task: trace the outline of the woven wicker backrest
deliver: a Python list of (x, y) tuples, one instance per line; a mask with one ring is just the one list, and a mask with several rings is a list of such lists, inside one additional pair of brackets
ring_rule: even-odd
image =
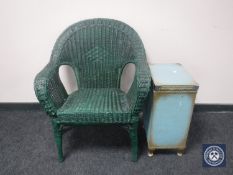
[(51, 61), (60, 66), (61, 65), (66, 64), (72, 66), (76, 76), (79, 88), (119, 88), (121, 75), (123, 69), (126, 64), (130, 62), (136, 64), (138, 59), (144, 59), (144, 56), (137, 58), (138, 53), (144, 54), (144, 47), (139, 37), (135, 31), (125, 23), (119, 21), (108, 19), (91, 19), (79, 22), (67, 28), (56, 41), (51, 58)]

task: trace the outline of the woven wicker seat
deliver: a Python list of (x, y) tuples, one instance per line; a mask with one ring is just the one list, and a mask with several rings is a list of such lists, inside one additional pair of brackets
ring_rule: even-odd
[[(68, 98), (64, 104), (57, 112), (57, 116), (60, 118), (66, 118), (69, 120), (72, 116), (76, 120), (80, 122), (91, 122), (95, 123), (100, 122), (100, 123), (125, 122), (126, 120), (130, 121), (131, 113), (130, 113), (128, 101), (125, 93), (118, 89), (112, 89), (114, 88), (108, 89), (104, 88), (96, 89), (86, 88), (88, 89), (81, 89), (71, 94)], [(100, 114), (97, 117), (96, 114)]]
[[(139, 119), (139, 113), (142, 109), (145, 100), (149, 90), (151, 79), (143, 45), (141, 40), (136, 32), (126, 24), (122, 22), (110, 19), (92, 19), (79, 22), (67, 28), (61, 35), (56, 42), (49, 62), (46, 66), (35, 78), (34, 87), (37, 98), (44, 109), (51, 118), (56, 142), (58, 149), (58, 157), (61, 162), (63, 160), (62, 143), (62, 136), (63, 126), (68, 125), (115, 124), (122, 125), (128, 129), (131, 141), (132, 151), (132, 160), (136, 162), (137, 158), (138, 146), (137, 131)], [(70, 65), (74, 71), (79, 89), (71, 94), (68, 95), (59, 77), (58, 70), (61, 65)], [(120, 90), (120, 82), (123, 69), (129, 63), (133, 63), (136, 68), (134, 80), (128, 92), (126, 93)]]

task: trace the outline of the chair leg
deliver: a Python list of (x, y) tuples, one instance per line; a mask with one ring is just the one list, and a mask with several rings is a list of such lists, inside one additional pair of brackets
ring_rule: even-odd
[(130, 124), (129, 128), (129, 132), (131, 143), (131, 160), (133, 161), (137, 161), (138, 155), (138, 123), (132, 123), (134, 124)]
[(58, 154), (58, 158), (59, 162), (61, 162), (65, 159), (63, 159), (62, 142), (62, 134), (61, 125), (56, 123), (57, 122), (52, 122), (54, 134), (55, 140), (57, 146)]

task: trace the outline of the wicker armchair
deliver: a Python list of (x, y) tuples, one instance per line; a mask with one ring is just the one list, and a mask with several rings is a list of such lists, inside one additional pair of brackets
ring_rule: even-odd
[[(91, 19), (79, 22), (67, 28), (61, 35), (56, 42), (51, 55), (50, 61), (46, 66), (36, 77), (34, 83), (34, 87), (36, 95), (40, 103), (51, 119), (56, 143), (57, 144), (59, 161), (63, 161), (62, 142), (62, 131), (64, 125), (78, 125), (107, 124), (117, 124), (126, 127), (130, 135), (132, 151), (132, 161), (137, 161), (138, 144), (137, 131), (139, 119), (139, 115), (150, 87), (150, 83), (151, 79), (143, 45), (141, 40), (136, 32), (126, 24), (122, 22), (110, 19)], [(74, 70), (78, 86), (78, 90), (68, 95), (59, 77), (58, 70), (61, 65), (70, 65)], [(134, 80), (127, 94), (120, 90), (120, 82), (122, 71), (127, 63), (134, 63), (136, 68)]]

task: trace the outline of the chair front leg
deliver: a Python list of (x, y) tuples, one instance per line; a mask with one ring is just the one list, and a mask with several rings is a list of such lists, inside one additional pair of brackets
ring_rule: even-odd
[(54, 121), (52, 121), (53, 128), (55, 140), (57, 146), (58, 154), (58, 158), (59, 162), (61, 162), (65, 159), (63, 159), (62, 142), (62, 131), (61, 124), (59, 124)]
[(131, 160), (133, 161), (137, 161), (138, 155), (138, 122), (134, 123), (133, 123), (129, 125), (129, 132), (131, 143)]

